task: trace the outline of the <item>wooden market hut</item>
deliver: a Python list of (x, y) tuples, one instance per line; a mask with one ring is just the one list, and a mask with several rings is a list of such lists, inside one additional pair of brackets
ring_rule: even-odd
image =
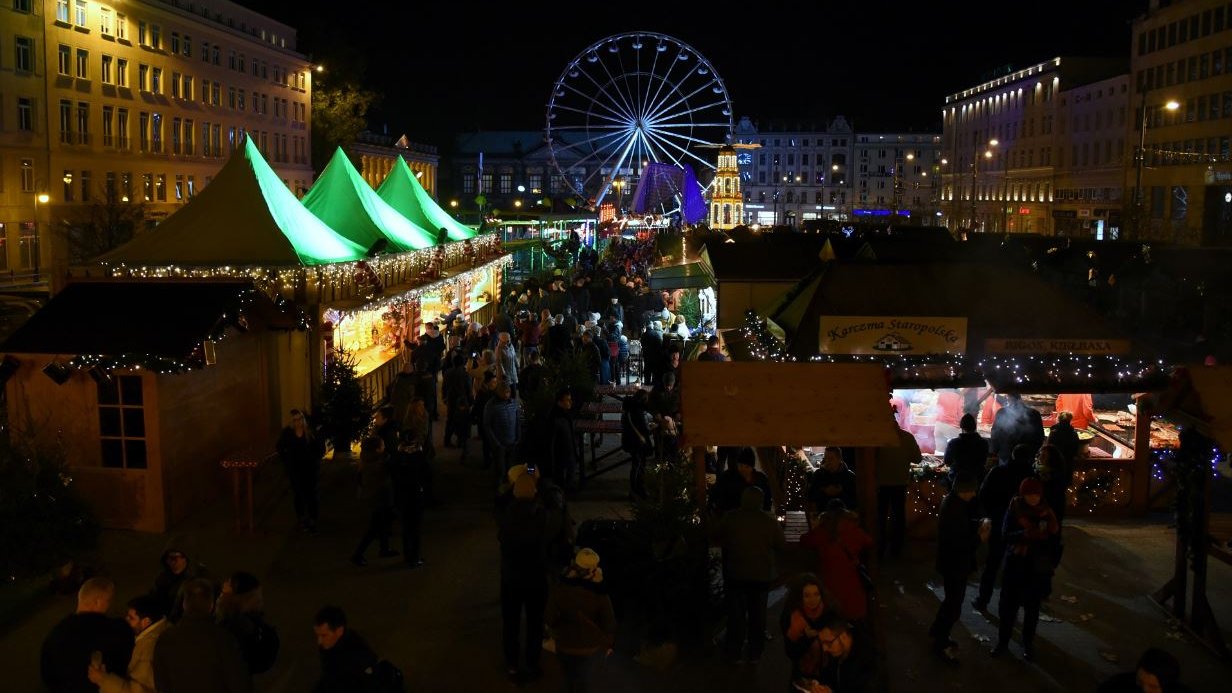
[[(308, 393), (294, 371), (307, 367), (303, 315), (288, 302), (275, 302), (248, 280), (85, 281), (71, 282), (2, 345), (9, 424), (14, 435), (48, 448), (62, 450), (78, 488), (106, 527), (161, 532), (214, 498), (223, 482), (219, 462), (226, 454), (250, 446), (270, 449), (288, 406), (308, 407)], [(299, 364), (286, 356), (300, 354)]]
[[(988, 383), (997, 391), (1023, 394), (1104, 393), (1136, 394), (1158, 390), (1167, 383), (1167, 369), (1154, 355), (1134, 361), (1133, 344), (1122, 329), (1109, 323), (1081, 298), (1031, 273), (989, 263), (827, 262), (781, 298), (778, 307), (768, 312), (768, 321), (783, 339), (786, 356), (797, 359), (843, 360), (854, 357), (880, 359), (894, 388), (954, 388)], [(1145, 402), (1137, 411), (1134, 456), (1129, 504), (1135, 512), (1146, 512), (1150, 502), (1151, 460), (1149, 445), (1150, 409)], [(1127, 465), (1109, 460), (1119, 475)], [(1064, 366), (1075, 359), (1083, 359), (1081, 368)]]
[(761, 242), (725, 243), (705, 246), (701, 254), (700, 263), (707, 273), (712, 276), (716, 287), (718, 316), (717, 323), (719, 329), (738, 328), (743, 323), (745, 312), (751, 309), (761, 311), (773, 305), (778, 298), (817, 268), (826, 240), (823, 236), (796, 234), (769, 234)]

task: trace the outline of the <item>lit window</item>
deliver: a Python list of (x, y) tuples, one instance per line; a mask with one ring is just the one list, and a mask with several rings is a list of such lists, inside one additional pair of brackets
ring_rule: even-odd
[(80, 27), (87, 27), (87, 4), (86, 0), (75, 0), (75, 24)]

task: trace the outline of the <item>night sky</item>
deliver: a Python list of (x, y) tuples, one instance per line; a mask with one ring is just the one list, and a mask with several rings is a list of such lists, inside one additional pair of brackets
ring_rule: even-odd
[(328, 66), (327, 79), (357, 79), (384, 97), (371, 117), (373, 129), (447, 147), (457, 133), (479, 129), (542, 129), (548, 91), (567, 63), (593, 42), (621, 31), (644, 30), (666, 33), (694, 46), (713, 64), (726, 83), (738, 117), (746, 114), (757, 120), (818, 121), (843, 113), (860, 131), (940, 129), (939, 114), (944, 95), (983, 80), (997, 67), (1024, 65), (1058, 55), (1125, 56), (1128, 65), (1131, 20), (1146, 9), (1146, 0), (1088, 0), (980, 3), (949, 0), (772, 3), (734, 2), (739, 11), (719, 16), (714, 9), (719, 3), (650, 2), (494, 3), (465, 0), (415, 0), (398, 4), (373, 0), (239, 0), (243, 4), (298, 28), (300, 50)]

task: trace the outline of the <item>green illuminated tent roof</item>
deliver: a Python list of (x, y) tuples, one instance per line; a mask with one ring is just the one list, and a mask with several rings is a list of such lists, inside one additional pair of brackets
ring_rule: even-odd
[(250, 138), (245, 138), (244, 144), (236, 150), (211, 182), (186, 205), (149, 232), (137, 235), (132, 241), (101, 257), (101, 261), (134, 265), (253, 265), (270, 266), (313, 265), (355, 260), (362, 257), (367, 249), (341, 236), (306, 209), (264, 160)]
[(378, 189), (376, 194), (406, 217), (422, 227), (434, 232), (442, 228), (446, 229), (450, 240), (457, 241), (468, 239), (476, 235), (474, 230), (458, 222), (437, 204), (411, 171), (403, 158), (396, 157), (393, 167), (386, 179)]
[(367, 249), (382, 239), (387, 239), (391, 253), (429, 247), (434, 244), (435, 234), (415, 224), (381, 199), (363, 179), (340, 147), (304, 199), (304, 206), (323, 221), (351, 240)]

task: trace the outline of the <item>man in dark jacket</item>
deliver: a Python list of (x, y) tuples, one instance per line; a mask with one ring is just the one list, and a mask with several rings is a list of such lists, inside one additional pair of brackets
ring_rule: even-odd
[(823, 649), (823, 667), (819, 677), (819, 682), (830, 689), (831, 693), (870, 693), (879, 689), (878, 682), (877, 658), (873, 640), (865, 630), (851, 626), (834, 611), (823, 616), (817, 628), (817, 638)]
[(580, 472), (577, 467), (576, 444), (572, 411), (573, 403), (571, 389), (563, 388), (557, 392), (556, 404), (551, 413), (550, 418), (549, 438), (546, 445), (547, 461), (543, 476), (568, 489), (573, 490), (580, 479)]
[(114, 583), (108, 578), (96, 577), (86, 581), (78, 591), (76, 612), (62, 619), (51, 631), (43, 642), (41, 654), (41, 675), (43, 683), (51, 693), (93, 693), (99, 689), (87, 678), (93, 653), (100, 652), (107, 672), (126, 673), (134, 646), (133, 632), (124, 621), (106, 615), (115, 592)]
[(906, 490), (911, 478), (911, 467), (920, 463), (921, 455), (918, 443), (911, 433), (896, 427), (899, 445), (879, 447), (876, 452), (876, 471), (878, 486), (877, 515), (879, 553), (883, 557), (888, 553), (896, 558), (900, 556), (905, 537), (906, 519)]
[(1029, 446), (1031, 456), (1035, 455), (1043, 444), (1045, 439), (1041, 416), (1039, 412), (1023, 403), (1019, 394), (1010, 393), (1005, 406), (996, 412), (990, 436), (990, 448), (992, 453), (997, 455), (1003, 464), (1008, 462), (1015, 448), (1019, 445)]
[(348, 627), (345, 613), (338, 606), (325, 606), (318, 611), (314, 620), (314, 631), (320, 654), (321, 677), (312, 693), (351, 693), (364, 690), (378, 657), (361, 636)]
[(542, 389), (544, 382), (549, 375), (538, 351), (531, 351), (527, 358), (527, 364), (522, 370), (518, 377), (520, 397), (524, 400), (532, 400), (536, 394)]
[(591, 332), (588, 330), (583, 332), (579, 352), (586, 364), (587, 371), (594, 384), (600, 384), (602, 367), (603, 355)]
[(156, 689), (161, 693), (251, 693), (252, 679), (235, 638), (213, 620), (214, 587), (208, 580), (194, 579), (185, 584), (183, 591), (183, 618), (161, 635), (155, 647), (153, 664)]
[(945, 449), (944, 461), (952, 483), (960, 473), (967, 473), (979, 481), (984, 477), (988, 459), (988, 443), (976, 431), (976, 418), (970, 414), (964, 414), (960, 420), (960, 435), (950, 440)]
[[(545, 551), (547, 543), (547, 514), (536, 498), (537, 482), (534, 474), (522, 473), (513, 483), (513, 499), (504, 509), (499, 519), (499, 537), (501, 558), (501, 584), (502, 640), (507, 672), (511, 682), (518, 683), (523, 677), (519, 659), (524, 648), (526, 679), (533, 680), (541, 677), (540, 660), (544, 630), (544, 612), (548, 595)], [(525, 639), (521, 648), (519, 640), (523, 611), (525, 615)]]
[(742, 662), (746, 632), (748, 644), (748, 662), (759, 663), (766, 641), (765, 632), (768, 591), (771, 583), (778, 575), (775, 562), (775, 553), (786, 549), (784, 535), (777, 521), (762, 509), (763, 501), (762, 490), (749, 486), (742, 492), (740, 508), (724, 515), (720, 524), (720, 540), (723, 558), (724, 590), (728, 613), (725, 655), (728, 661)]
[(590, 312), (590, 292), (586, 286), (585, 281), (585, 277), (579, 275), (574, 281), (573, 285), (568, 291), (570, 304), (573, 308), (574, 315), (583, 316)]
[(496, 388), (494, 397), (485, 404), (483, 415), (483, 433), (489, 441), (498, 478), (503, 478), (507, 472), (515, 463), (516, 450), (520, 441), (522, 425), (522, 413), (519, 403), (513, 400), (510, 386), (506, 383), (499, 383)]
[(453, 447), (452, 440), (457, 437), (457, 447), (461, 448), (464, 458), (470, 433), (470, 409), (473, 403), (471, 378), (465, 369), (466, 359), (461, 357), (461, 352), (456, 352), (453, 362), (445, 372), (442, 387), (442, 396), (447, 409), (443, 443), (446, 448)]
[(827, 508), (830, 500), (836, 498), (842, 499), (847, 509), (856, 509), (858, 501), (856, 491), (856, 479), (854, 471), (849, 468), (843, 460), (841, 449), (831, 446), (826, 448), (821, 467), (812, 473), (806, 495), (807, 500), (811, 503), (814, 513), (819, 514)]
[(929, 632), (933, 640), (933, 652), (947, 662), (957, 663), (957, 643), (950, 638), (953, 626), (959, 619), (969, 576), (976, 566), (976, 551), (981, 541), (988, 536), (991, 523), (980, 515), (975, 497), (979, 486), (974, 476), (964, 472), (957, 476), (948, 495), (942, 502), (939, 515), (938, 552), (936, 567), (943, 577), (944, 598)]
[(1022, 480), (1032, 476), (1034, 453), (1030, 445), (1024, 444), (1015, 448), (1009, 463), (997, 465), (989, 471), (980, 487), (979, 494), (980, 505), (991, 522), (991, 532), (988, 540), (989, 546), (984, 569), (981, 576), (979, 593), (973, 604), (974, 608), (982, 613), (986, 612), (1005, 553), (1005, 547), (1001, 533), (1001, 528), (1011, 500), (1017, 493)]
[(772, 493), (767, 476), (756, 468), (756, 455), (752, 448), (746, 447), (733, 451), (727, 450), (727, 469), (719, 475), (711, 492), (710, 504), (716, 514), (720, 517), (741, 507), (744, 491), (750, 487), (759, 488), (762, 492), (763, 511), (769, 512), (772, 506)]

